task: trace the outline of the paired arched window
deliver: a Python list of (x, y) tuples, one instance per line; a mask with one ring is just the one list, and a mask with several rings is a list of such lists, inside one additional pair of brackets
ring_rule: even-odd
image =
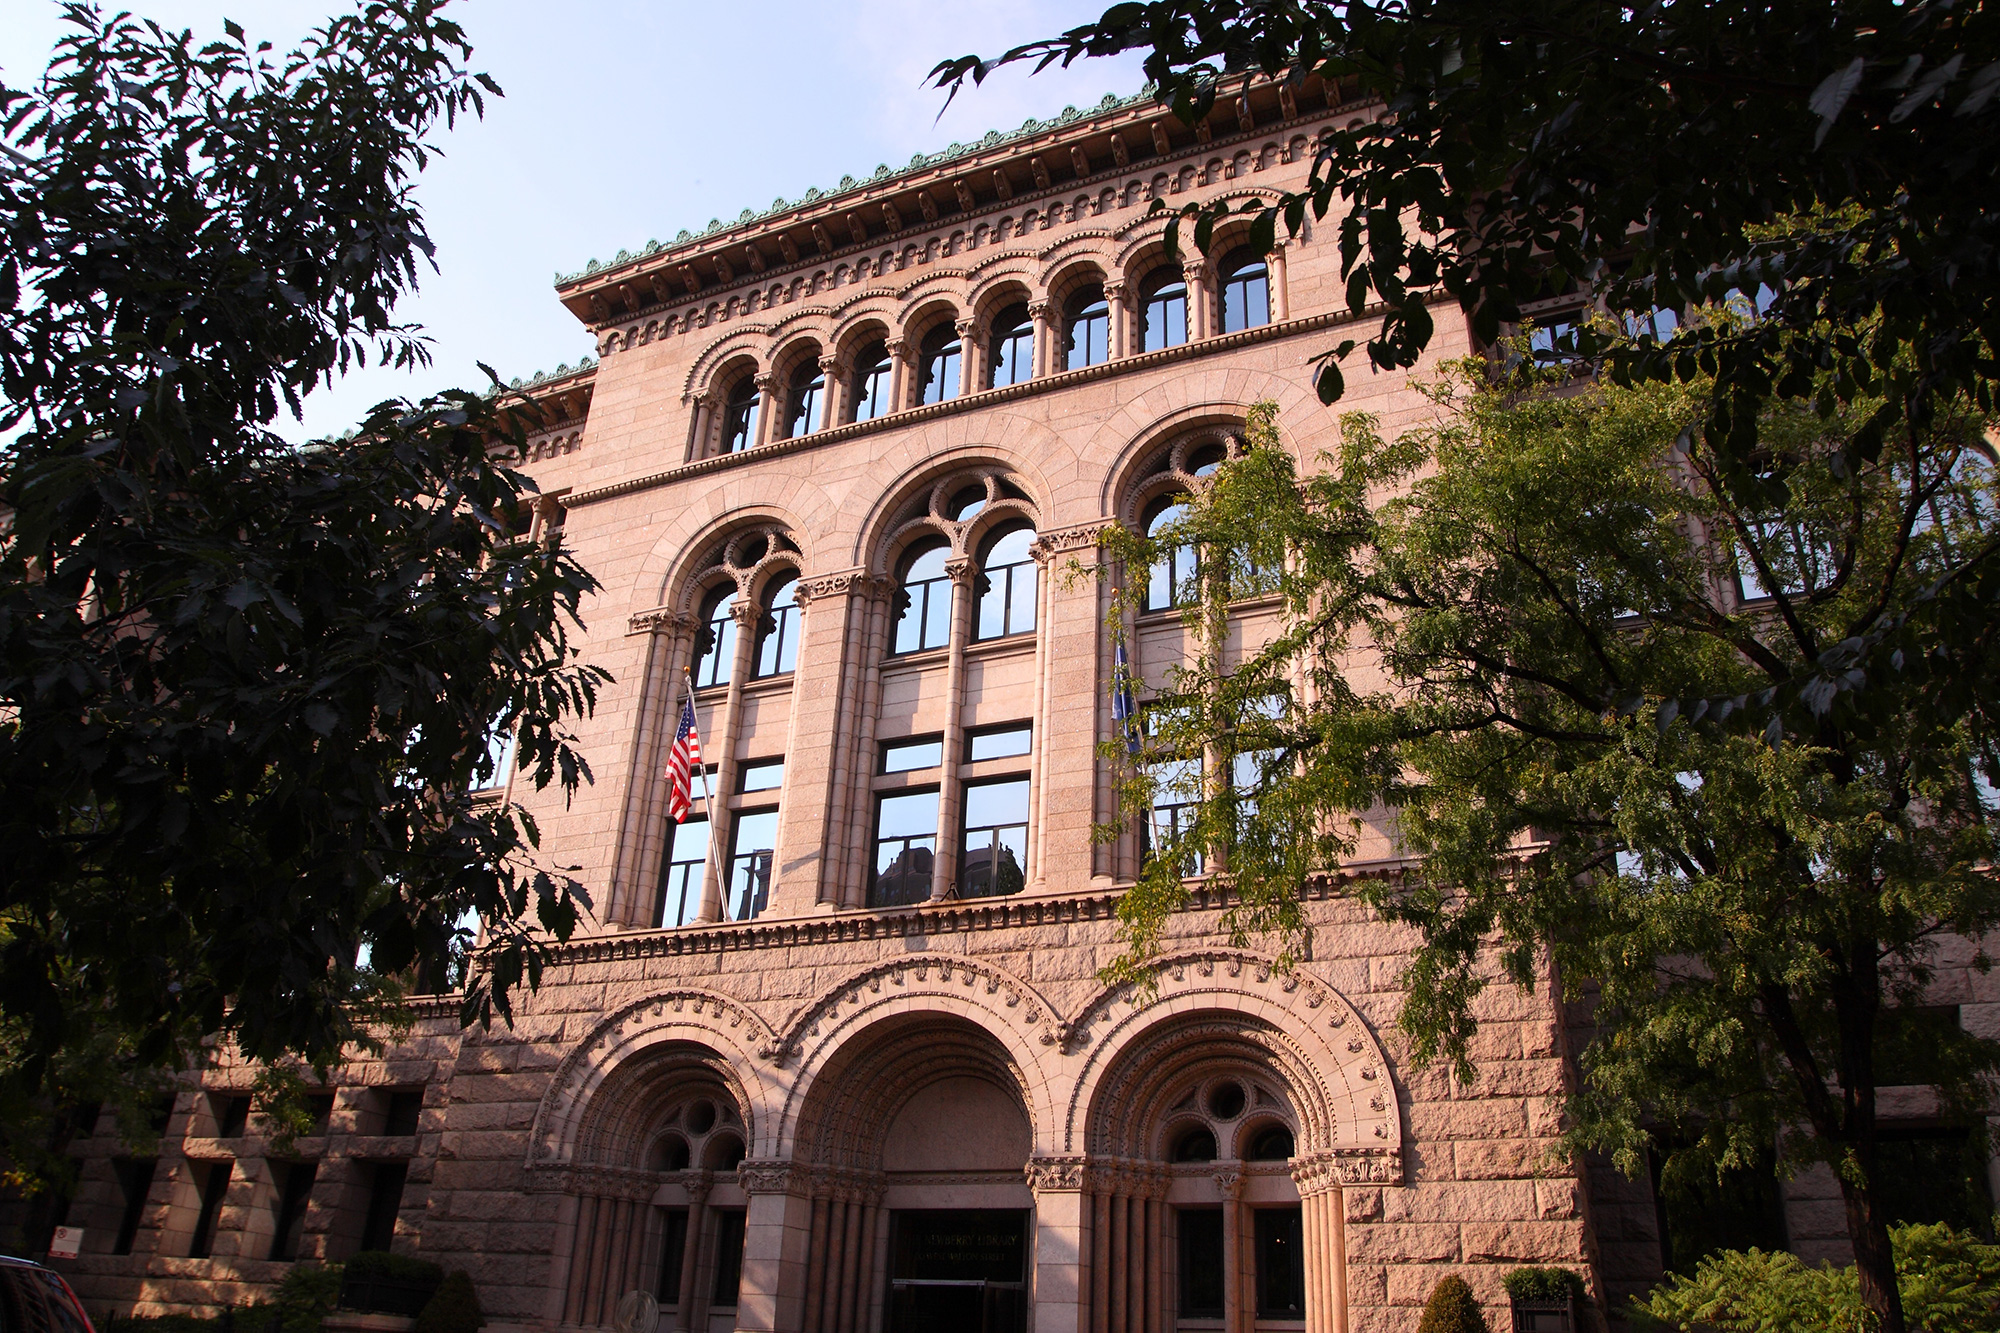
[(1103, 363), (1109, 359), (1110, 312), (1102, 287), (1090, 286), (1072, 296), (1066, 308), (1065, 333), (1066, 369), (1072, 370)]
[(1142, 351), (1154, 351), (1186, 343), (1188, 335), (1188, 308), (1186, 284), (1181, 275), (1170, 269), (1161, 269), (1142, 286)]
[(723, 453), (741, 452), (755, 444), (757, 436), (760, 396), (754, 377), (745, 374), (731, 389), (724, 406), (721, 448)]
[(985, 640), (1032, 632), (1036, 626), (1037, 594), (1037, 569), (1030, 550), (1036, 534), (1032, 527), (1024, 523), (1005, 527), (988, 541), (980, 564), (979, 597), (975, 638)]
[(900, 654), (947, 646), (949, 642), (952, 604), (952, 581), (946, 569), (949, 547), (942, 537), (921, 543), (905, 558), (897, 600), (898, 615), (893, 652)]
[(1228, 254), (1219, 270), (1219, 281), (1222, 324), (1221, 332), (1226, 334), (1270, 323), (1270, 296), (1268, 267), (1264, 258), (1246, 246)]
[(822, 421), (826, 384), (825, 377), (815, 360), (807, 360), (792, 376), (788, 394), (787, 437), (796, 437), (808, 434), (828, 424)]
[(730, 678), (734, 655), (735, 623), (733, 615), (736, 593), (734, 586), (726, 586), (710, 596), (704, 607), (702, 615), (703, 625), (697, 645), (697, 656), (693, 673), (696, 688), (727, 684)]
[(760, 628), (754, 677), (760, 679), (791, 672), (795, 669), (799, 628), (799, 611), (795, 596), (798, 584), (797, 575), (785, 575), (773, 583), (765, 598), (765, 613)]
[(867, 421), (886, 414), (891, 410), (890, 396), (893, 377), (893, 364), (885, 341), (878, 340), (864, 347), (858, 355), (852, 388), (853, 421)]
[[(1194, 583), (1199, 568), (1196, 548), (1191, 544), (1166, 547), (1158, 551), (1149, 572), (1144, 610), (1160, 610), (1187, 605), (1195, 600)], [(1145, 530), (1148, 539), (1161, 540), (1170, 526), (1187, 515), (1187, 497), (1176, 494), (1157, 499), (1147, 511)]]
[(1027, 381), (1033, 374), (1034, 324), (1026, 304), (1015, 304), (1002, 310), (994, 320), (990, 347), (991, 387), (999, 387)]
[(949, 321), (940, 324), (924, 337), (921, 345), (919, 401), (922, 405), (946, 401), (959, 393), (963, 346), (954, 326)]

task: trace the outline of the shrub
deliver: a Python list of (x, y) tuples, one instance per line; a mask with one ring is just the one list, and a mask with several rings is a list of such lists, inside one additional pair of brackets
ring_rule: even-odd
[(1460, 1277), (1453, 1275), (1440, 1280), (1427, 1302), (1418, 1329), (1418, 1333), (1491, 1333), (1480, 1306), (1468, 1284)]
[(348, 1261), (338, 1292), (338, 1304), (343, 1308), (362, 1312), (391, 1314), (412, 1317), (418, 1314), (434, 1295), (443, 1279), (443, 1269), (435, 1262), (383, 1251), (363, 1251)]
[(418, 1316), (413, 1333), (476, 1333), (486, 1322), (470, 1277), (462, 1271), (453, 1271), (444, 1278), (436, 1293)]
[[(275, 1325), (274, 1333), (317, 1333), (321, 1322), (335, 1307), (343, 1276), (343, 1265), (320, 1265), (297, 1264), (287, 1273), (274, 1294), (271, 1308), (274, 1317), (258, 1322), (253, 1326), (261, 1330), (267, 1323)], [(245, 1326), (240, 1323), (237, 1333), (245, 1333)]]
[(1526, 1303), (1559, 1304), (1579, 1300), (1582, 1294), (1582, 1280), (1573, 1270), (1554, 1267), (1518, 1267), (1501, 1276), (1502, 1285), (1513, 1300)]
[[(1693, 1277), (1675, 1277), (1634, 1306), (1635, 1323), (1668, 1327), (1684, 1333), (1853, 1333), (1871, 1328), (1871, 1319), (1861, 1302), (1855, 1266), (1810, 1268), (1792, 1254), (1752, 1250), (1720, 1252), (1701, 1260)], [(1988, 1333), (2000, 1323), (2000, 1248), (1941, 1224), (1897, 1226), (1890, 1231), (1907, 1324), (1914, 1333)]]

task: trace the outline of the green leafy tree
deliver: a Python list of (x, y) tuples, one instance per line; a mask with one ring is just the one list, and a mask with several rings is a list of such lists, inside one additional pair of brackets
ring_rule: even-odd
[[(1965, 411), (1910, 428), (1875, 464), (1848, 465), (1843, 420), (1775, 408), (1760, 429), (1792, 501), (1780, 510), (1745, 502), (1697, 431), (1709, 387), (1573, 383), (1567, 371), (1523, 367), (1509, 376), (1474, 358), (1427, 385), (1432, 421), (1388, 440), (1365, 415), (1345, 417), (1339, 453), (1305, 476), (1278, 442), (1270, 406), (1252, 411), (1247, 454), (1225, 466), (1157, 542), (1201, 551), (1187, 622), (1205, 649), (1162, 682), (1146, 753), (1121, 784), (1130, 817), (1143, 818), (1157, 756), (1212, 755), (1199, 815), (1152, 859), (1121, 906), (1131, 947), (1116, 968), (1140, 978), (1164, 920), (1187, 900), (1181, 871), (1198, 854), (1237, 883), (1236, 930), (1274, 931), (1295, 956), (1306, 937), (1299, 887), (1349, 854), (1371, 827), (1411, 868), (1356, 887), (1385, 917), (1417, 928), (1400, 1021), (1419, 1063), (1441, 1059), (1470, 1080), (1475, 998), (1499, 974), (1528, 986), (1550, 966), (1569, 997), (1595, 1004), (1568, 1140), (1640, 1171), (1656, 1132), (1717, 1171), (1759, 1162), (1782, 1135), (1790, 1162), (1828, 1161), (1838, 1174), (1865, 1300), (1887, 1329), (1900, 1328), (1886, 1218), (1876, 1200), (1878, 1075), (1889, 1047), (1903, 1067), (1893, 1081), (1937, 1084), (1946, 1108), (1975, 1120), (1990, 1102), (2000, 1046), (1952, 1028), (1913, 1042), (1899, 1036), (1948, 946), (1966, 950), (2000, 920), (1991, 786), (1995, 736), (1939, 689), (1963, 670), (1939, 650), (1911, 647), (1872, 689), (1779, 692), (1864, 624), (1898, 617), (1995, 535), (2000, 494), (1979, 418)], [(1220, 666), (1229, 602), (1253, 568), (1283, 599), (1280, 632), (1250, 660)], [(1153, 559), (1157, 545), (1126, 534), (1110, 538), (1126, 569)]]
[(593, 580), (556, 541), (524, 541), (534, 486), (508, 465), (532, 411), (472, 392), (378, 407), (350, 438), (295, 448), (276, 429), (305, 393), (369, 358), (413, 368), (428, 360), (424, 339), (392, 314), (432, 250), (411, 190), (438, 133), (500, 90), (462, 67), (471, 47), (434, 0), (370, 0), (281, 57), (231, 23), (214, 43), (75, 4), (47, 74), (30, 88), (0, 87), (0, 601), (0, 833), (10, 850), (0, 898), (0, 1011), (10, 1095), (63, 1097), (56, 1064), (104, 1034), (140, 1069), (185, 1068), (215, 1038), (258, 1060), (329, 1063), (399, 1010), (405, 975), (466, 965), (475, 913), (485, 934), (465, 989), (467, 1021), (499, 1011), (588, 904), (575, 880), (537, 856), (535, 823), (521, 807), (478, 792), (502, 777), (498, 737), (513, 737), (520, 783), (571, 791), (589, 775), (568, 731), (607, 676), (579, 661), (569, 638)]

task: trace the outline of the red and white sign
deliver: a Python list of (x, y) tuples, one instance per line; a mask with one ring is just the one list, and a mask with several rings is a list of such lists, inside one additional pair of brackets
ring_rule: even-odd
[(48, 1250), (49, 1258), (62, 1259), (73, 1259), (78, 1256), (85, 1229), (78, 1227), (58, 1226), (55, 1231)]

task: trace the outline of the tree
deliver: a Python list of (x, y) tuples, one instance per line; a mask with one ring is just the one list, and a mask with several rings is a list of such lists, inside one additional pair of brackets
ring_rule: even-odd
[(411, 190), (437, 135), (500, 89), (461, 67), (471, 47), (434, 0), (370, 0), (280, 59), (232, 23), (216, 43), (72, 4), (67, 35), (35, 88), (0, 87), (0, 419), (0, 494), (9, 522), (0, 550), (0, 835), (10, 850), (0, 907), (0, 1015), (10, 1092), (61, 1100), (63, 1054), (106, 1039), (141, 1070), (185, 1068), (213, 1038), (256, 1060), (329, 1064), (397, 1011), (409, 972), (465, 959), (475, 912), (486, 936), (466, 988), (466, 1020), (509, 1012), (509, 995), (588, 906), (580, 885), (537, 857), (534, 820), (492, 793), (511, 736), (522, 781), (571, 791), (589, 775), (567, 729), (607, 676), (580, 662), (568, 638), (593, 580), (555, 540), (527, 541), (534, 486), (507, 465), (532, 409), (469, 392), (380, 406), (350, 438), (294, 448), (275, 427), (304, 394), (369, 356), (409, 367), (427, 362), (423, 338), (392, 315), (431, 250)]
[[(1892, 1081), (1937, 1084), (1947, 1112), (1982, 1119), (2000, 1069), (2000, 1045), (1951, 1028), (1914, 1035), (1910, 1019), (1947, 946), (1967, 950), (1999, 921), (1993, 732), (1938, 694), (1965, 670), (1937, 651), (1909, 646), (1892, 674), (1831, 704), (1778, 691), (1861, 625), (1901, 616), (2000, 526), (2000, 489), (1980, 417), (1967, 407), (1907, 430), (1876, 462), (1850, 470), (1843, 446), (1850, 417), (1772, 407), (1759, 428), (1792, 499), (1783, 510), (1746, 502), (1697, 430), (1709, 384), (1615, 386), (1523, 362), (1509, 375), (1474, 357), (1425, 385), (1435, 420), (1391, 441), (1364, 415), (1343, 418), (1340, 453), (1306, 476), (1278, 443), (1271, 407), (1253, 411), (1246, 455), (1228, 464), (1157, 541), (1110, 539), (1128, 570), (1170, 544), (1202, 552), (1188, 623), (1205, 645), (1221, 644), (1232, 596), (1253, 569), (1283, 597), (1283, 626), (1265, 650), (1226, 671), (1206, 652), (1170, 676), (1152, 713), (1151, 754), (1216, 756), (1196, 820), (1150, 861), (1122, 908), (1130, 947), (1120, 969), (1139, 978), (1165, 918), (1186, 900), (1181, 869), (1196, 850), (1237, 885), (1236, 929), (1276, 931), (1295, 952), (1307, 935), (1298, 889), (1352, 852), (1370, 817), (1411, 865), (1400, 879), (1363, 881), (1359, 896), (1419, 933), (1400, 1019), (1416, 1057), (1476, 1078), (1474, 1000), (1498, 974), (1527, 986), (1548, 967), (1571, 999), (1594, 1005), (1567, 1140), (1639, 1171), (1656, 1140), (1717, 1170), (1754, 1163), (1782, 1138), (1788, 1162), (1828, 1161), (1840, 1180), (1864, 1298), (1886, 1328), (1900, 1327), (1886, 1219), (1876, 1199), (1878, 1074), (1889, 1052), (1910, 1068)], [(1123, 783), (1128, 814), (1143, 812), (1152, 786), (1142, 769)]]

